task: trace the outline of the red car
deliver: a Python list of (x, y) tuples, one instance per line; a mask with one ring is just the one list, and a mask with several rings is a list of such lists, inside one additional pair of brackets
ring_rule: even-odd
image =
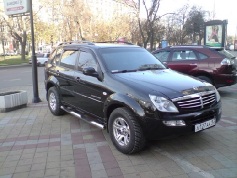
[(171, 46), (161, 49), (152, 52), (161, 62), (171, 69), (199, 78), (213, 84), (216, 88), (233, 85), (237, 83), (237, 58), (227, 51), (223, 49), (215, 49), (205, 46), (200, 46), (194, 45), (192, 46)]

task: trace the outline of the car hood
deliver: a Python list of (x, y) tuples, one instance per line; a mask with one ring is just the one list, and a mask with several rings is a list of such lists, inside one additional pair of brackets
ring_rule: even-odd
[(214, 88), (207, 85), (201, 81), (193, 77), (179, 73), (170, 69), (166, 69), (164, 70), (152, 70), (135, 72), (125, 73), (121, 73), (117, 74), (117, 77), (119, 77), (121, 82), (125, 83), (131, 87), (135, 86), (137, 88), (136, 89), (149, 91), (151, 95), (152, 94), (161, 93), (167, 97), (172, 99), (175, 98), (203, 91), (209, 91), (213, 89)]

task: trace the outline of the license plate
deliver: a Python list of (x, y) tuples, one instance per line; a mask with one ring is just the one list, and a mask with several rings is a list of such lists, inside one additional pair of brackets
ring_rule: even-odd
[(205, 122), (198, 124), (195, 125), (195, 132), (197, 132), (211, 127), (215, 125), (216, 123), (216, 119), (212, 119), (210, 120), (209, 120)]

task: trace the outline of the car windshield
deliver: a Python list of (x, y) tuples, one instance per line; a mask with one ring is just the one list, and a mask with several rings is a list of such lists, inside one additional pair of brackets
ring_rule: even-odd
[(165, 69), (165, 66), (149, 52), (146, 50), (142, 48), (103, 48), (105, 49), (100, 49), (100, 52), (104, 60), (106, 66), (112, 73), (123, 72), (131, 72), (141, 70), (150, 70)]

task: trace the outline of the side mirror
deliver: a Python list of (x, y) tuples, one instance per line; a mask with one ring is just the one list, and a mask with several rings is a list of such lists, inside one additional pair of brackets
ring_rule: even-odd
[(98, 73), (96, 71), (93, 67), (88, 67), (83, 69), (83, 74), (86, 75), (96, 77), (98, 77)]

